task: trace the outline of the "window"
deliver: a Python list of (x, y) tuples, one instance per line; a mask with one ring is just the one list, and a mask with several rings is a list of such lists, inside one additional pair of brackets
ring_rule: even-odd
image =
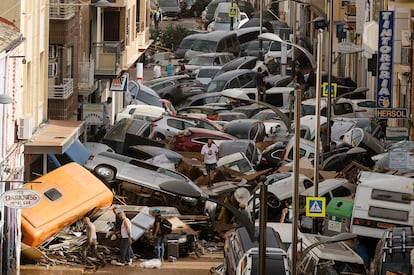
[(332, 193), (333, 197), (344, 197), (349, 196), (351, 195), (351, 191), (346, 188), (342, 186), (340, 186), (338, 187), (331, 191), (333, 192)]
[(239, 77), (240, 87), (242, 87), (246, 85), (248, 83), (253, 80), (253, 76), (250, 74), (243, 74), (245, 75), (240, 75)]
[(338, 103), (334, 105), (334, 111), (335, 115), (340, 115), (344, 114), (353, 113), (353, 108), (351, 104), (349, 103)]
[(232, 43), (231, 39), (226, 39), (226, 45), (227, 49), (231, 49), (232, 45)]
[(370, 206), (369, 209), (368, 213), (369, 217), (374, 217), (384, 219), (388, 219), (400, 221), (408, 221), (409, 212), (407, 211), (390, 209), (378, 207)]
[(167, 119), (167, 125), (173, 128), (175, 128), (180, 130), (184, 130), (184, 123), (181, 121), (174, 119)]
[(309, 180), (304, 180), (304, 184), (303, 182), (305, 188), (307, 189), (313, 186), (313, 182)]
[(43, 194), (50, 200), (53, 201), (55, 201), (62, 197), (62, 195), (57, 189), (53, 188), (50, 189)]
[(233, 78), (235, 79), (232, 79), (226, 88), (238, 88), (240, 87), (239, 82), (237, 78)]
[(402, 193), (389, 191), (383, 190), (373, 189), (371, 194), (371, 198), (377, 200), (392, 202), (408, 204), (412, 203), (409, 201), (411, 200), (406, 200), (402, 198), (408, 194)]

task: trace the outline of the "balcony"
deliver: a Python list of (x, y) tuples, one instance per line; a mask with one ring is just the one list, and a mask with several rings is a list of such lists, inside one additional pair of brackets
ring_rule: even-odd
[(64, 78), (62, 84), (58, 85), (49, 85), (48, 90), (48, 99), (66, 99), (70, 97), (73, 93), (74, 89), (73, 88), (73, 79), (71, 78)]
[(68, 20), (72, 18), (77, 10), (78, 9), (76, 1), (72, 0), (50, 0), (49, 17), (50, 19), (59, 20)]
[(91, 60), (82, 60), (79, 64), (78, 90), (79, 94), (84, 95), (88, 95), (93, 92), (96, 88), (94, 77), (95, 70), (94, 69), (95, 64), (93, 59), (89, 59)]
[(120, 67), (120, 63), (122, 43), (120, 42), (99, 42), (97, 43), (93, 43), (92, 47), (93, 47), (92, 51), (94, 62), (95, 73), (95, 77), (115, 77), (120, 74), (121, 70)]

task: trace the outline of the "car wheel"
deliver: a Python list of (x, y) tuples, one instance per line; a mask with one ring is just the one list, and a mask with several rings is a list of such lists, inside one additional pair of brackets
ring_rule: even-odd
[(270, 193), (268, 195), (268, 203), (267, 203), (269, 207), (273, 208), (277, 208), (281, 205), (280, 201), (274, 194)]
[(164, 141), (166, 138), (163, 134), (159, 133), (158, 132), (155, 138), (156, 141)]
[(95, 167), (94, 171), (98, 177), (105, 181), (109, 181), (115, 179), (115, 172), (114, 168), (111, 167), (106, 165), (97, 165), (99, 166)]

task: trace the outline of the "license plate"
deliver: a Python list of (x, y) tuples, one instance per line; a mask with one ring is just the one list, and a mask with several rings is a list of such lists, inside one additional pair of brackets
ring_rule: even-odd
[(341, 232), (342, 224), (341, 222), (333, 221), (329, 220), (328, 223), (328, 230), (337, 232)]

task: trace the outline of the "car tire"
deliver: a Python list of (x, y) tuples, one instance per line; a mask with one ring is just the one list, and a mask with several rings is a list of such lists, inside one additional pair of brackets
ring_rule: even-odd
[(115, 179), (115, 174), (116, 176), (115, 170), (114, 168), (107, 165), (99, 165), (94, 168), (94, 170), (95, 174), (101, 179), (105, 181), (110, 181), (114, 179)]
[(267, 201), (268, 206), (272, 208), (276, 208), (280, 207), (281, 203), (280, 201), (274, 194), (270, 193), (268, 195), (268, 203)]

